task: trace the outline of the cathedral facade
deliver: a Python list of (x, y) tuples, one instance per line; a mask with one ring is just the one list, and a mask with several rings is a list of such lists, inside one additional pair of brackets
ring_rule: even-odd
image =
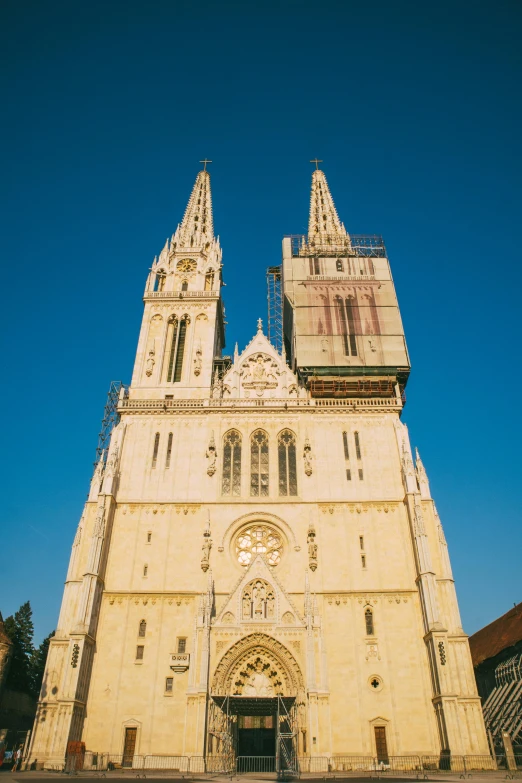
[(124, 767), (145, 756), (223, 758), (284, 756), (289, 767), (298, 759), (359, 755), (379, 759), (416, 754), (489, 754), (466, 634), (462, 629), (446, 541), (420, 456), (414, 457), (402, 418), (409, 359), (385, 245), (376, 237), (350, 236), (339, 219), (323, 171), (313, 172), (308, 236), (283, 239), (282, 285), (284, 341), (277, 351), (258, 320), (249, 344), (229, 358), (223, 356), (222, 250), (214, 234), (209, 173), (199, 172), (181, 224), (154, 263), (145, 284), (143, 317), (131, 385), (120, 392), (117, 424), (92, 478), (89, 495), (74, 540), (57, 631), (51, 643), (29, 758), (50, 768), (62, 765), (69, 743), (83, 743), (87, 752), (120, 754)]

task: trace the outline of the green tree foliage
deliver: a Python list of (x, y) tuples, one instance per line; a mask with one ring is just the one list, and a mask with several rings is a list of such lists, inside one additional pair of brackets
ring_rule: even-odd
[(27, 600), (14, 615), (7, 617), (4, 623), (5, 631), (13, 643), (9, 668), (5, 685), (8, 689), (28, 694), (37, 698), (41, 687), (50, 640), (54, 635), (54, 631), (42, 641), (38, 648), (35, 648), (33, 643), (34, 629), (31, 605)]
[(32, 618), (32, 611), (29, 600), (20, 607), (14, 615), (7, 617), (4, 623), (5, 631), (13, 643), (12, 647), (10, 664), (5, 685), (9, 689), (29, 694), (33, 693), (30, 662), (34, 651), (33, 640), (34, 628)]
[(42, 642), (39, 647), (34, 649), (32, 655), (30, 663), (31, 678), (32, 680), (31, 684), (33, 689), (33, 694), (38, 697), (41, 688), (49, 647), (50, 639), (55, 635), (55, 631), (52, 631)]

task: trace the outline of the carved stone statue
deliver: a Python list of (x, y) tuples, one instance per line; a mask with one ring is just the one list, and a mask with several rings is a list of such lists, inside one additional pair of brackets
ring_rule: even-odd
[(268, 676), (263, 671), (263, 665), (261, 661), (258, 661), (255, 669), (248, 679), (243, 690), (243, 694), (246, 696), (255, 697), (272, 697), (274, 694), (274, 689)]
[(217, 455), (216, 448), (213, 430), (211, 436), (206, 454), (206, 458), (208, 459), (207, 472), (208, 476), (213, 476), (216, 471), (216, 467)]
[(317, 567), (317, 558), (318, 548), (315, 542), (315, 535), (316, 537), (315, 529), (311, 523), (308, 532), (307, 541), (308, 545), (309, 565), (310, 570), (315, 571)]
[(201, 568), (205, 573), (209, 567), (209, 563), (210, 553), (212, 546), (212, 540), (210, 536), (210, 521), (208, 527), (204, 531), (203, 536), (204, 536), (203, 540), (202, 549), (203, 554), (201, 562)]
[(273, 389), (277, 388), (278, 382), (277, 376), (279, 373), (277, 364), (266, 354), (258, 353), (245, 361), (241, 368), (242, 382), (243, 388), (248, 389), (254, 389), (258, 396), (262, 396), (265, 389)]
[(242, 598), (242, 615), (243, 619), (250, 619), (261, 620), (270, 619), (275, 616), (275, 595), (271, 586), (263, 580), (258, 579), (249, 584), (244, 590)]
[(146, 374), (149, 378), (152, 374), (155, 363), (155, 351), (152, 347), (149, 351), (149, 355), (146, 361)]
[(312, 475), (312, 463), (313, 457), (309, 440), (306, 438), (304, 446), (304, 450), (303, 454), (305, 474), (308, 476)]
[(195, 356), (194, 361), (194, 375), (199, 376), (201, 372), (202, 366), (202, 350), (201, 345), (197, 347)]

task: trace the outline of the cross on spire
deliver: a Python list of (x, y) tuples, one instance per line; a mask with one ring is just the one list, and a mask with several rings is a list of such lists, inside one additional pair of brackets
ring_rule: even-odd
[(204, 171), (206, 171), (206, 168), (207, 164), (212, 163), (212, 160), (207, 159), (205, 158), (204, 160), (200, 160), (199, 162), (204, 164)]
[(310, 160), (311, 163), (315, 163), (316, 167), (316, 170), (318, 170), (318, 164), (323, 162), (323, 160), (320, 160), (316, 158), (317, 159), (314, 159)]

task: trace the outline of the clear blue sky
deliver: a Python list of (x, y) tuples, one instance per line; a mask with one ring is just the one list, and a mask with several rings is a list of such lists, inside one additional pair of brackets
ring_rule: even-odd
[(38, 638), (55, 627), (71, 544), (86, 495), (107, 388), (113, 378), (129, 382), (142, 310), (141, 296), (149, 265), (181, 218), (201, 157), (211, 157), (215, 225), (224, 249), (229, 350), (250, 340), (258, 316), (266, 317), (265, 267), (280, 262), (282, 235), (306, 231), (312, 157), (321, 157), (341, 218), (352, 233), (382, 233), (388, 246), (413, 366), (404, 418), (423, 457), (449, 542), (465, 628), (472, 633), (521, 600), (520, 433), (521, 152), (522, 6), (506, 0), (431, 3), (348, 0), (235, 2), (3, 0), (1, 12), (2, 144), (3, 384), (0, 610), (6, 615), (30, 598)]

